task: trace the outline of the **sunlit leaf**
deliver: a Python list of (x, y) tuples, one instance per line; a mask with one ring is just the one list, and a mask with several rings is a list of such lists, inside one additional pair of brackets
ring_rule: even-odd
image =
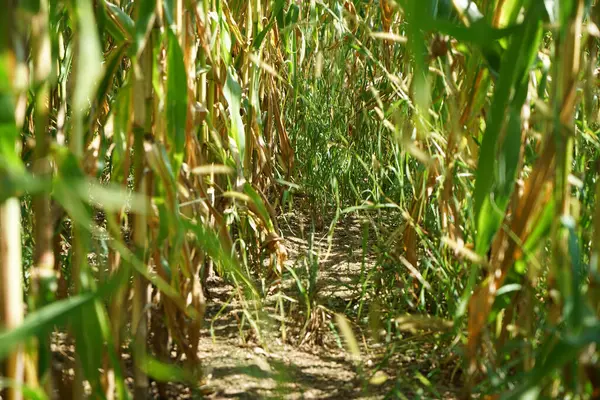
[(244, 186), (244, 192), (248, 195), (260, 214), (261, 218), (266, 224), (268, 229), (272, 231), (273, 229), (273, 223), (271, 219), (270, 215), (261, 197), (248, 182)]
[(193, 376), (186, 370), (176, 365), (165, 363), (158, 360), (148, 355), (146, 355), (144, 359), (140, 361), (140, 367), (147, 375), (160, 382), (189, 382), (193, 381)]
[(83, 119), (91, 105), (104, 70), (103, 61), (103, 54), (96, 28), (94, 15), (92, 5), (90, 0), (76, 1), (75, 17), (77, 21), (78, 55), (76, 59), (76, 68), (75, 87), (72, 104), (73, 108), (75, 127), (71, 136), (71, 147), (79, 158), (83, 152), (84, 138), (83, 123)]
[(230, 135), (236, 144), (237, 150), (241, 165), (244, 165), (245, 145), (246, 141), (244, 124), (242, 120), (240, 112), (241, 108), (241, 96), (242, 94), (241, 87), (229, 70), (227, 73), (227, 79), (223, 91), (223, 93), (228, 104), (228, 110), (231, 120)]
[(122, 44), (127, 43), (131, 43), (134, 35), (134, 21), (120, 8), (116, 5), (106, 0), (103, 0), (108, 18), (107, 25), (108, 30), (117, 41)]
[(336, 322), (339, 328), (344, 339), (349, 352), (356, 359), (360, 359), (360, 349), (358, 343), (350, 325), (346, 317), (340, 314), (336, 313), (335, 316)]

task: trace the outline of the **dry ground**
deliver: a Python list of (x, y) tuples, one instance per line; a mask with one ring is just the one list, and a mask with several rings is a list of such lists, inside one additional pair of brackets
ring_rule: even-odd
[[(358, 307), (361, 297), (361, 269), (368, 270), (374, 267), (375, 261), (371, 256), (363, 259), (361, 227), (357, 218), (349, 217), (339, 220), (329, 245), (326, 225), (315, 232), (311, 243), (312, 225), (308, 219), (291, 215), (283, 218), (280, 222), (289, 256), (288, 264), (299, 275), (306, 274), (305, 260), (311, 250), (319, 259), (319, 272), (317, 286), (317, 301), (323, 308), (304, 336), (298, 337), (306, 315), (301, 302), (290, 308), (291, 303), (287, 303), (286, 323), (288, 343), (282, 343), (280, 331), (281, 322), (271, 320), (262, 342), (252, 336), (248, 343), (241, 343), (238, 329), (240, 312), (235, 310), (235, 305), (229, 305), (230, 313), (215, 322), (214, 338), (208, 329), (202, 342), (201, 356), (206, 367), (207, 388), (212, 392), (205, 397), (213, 399), (237, 398), (242, 399), (330, 399), (429, 398), (456, 398), (456, 389), (437, 382), (429, 387), (424, 374), (429, 370), (440, 367), (438, 357), (429, 357), (436, 351), (427, 335), (407, 337), (404, 341), (389, 345), (375, 344), (357, 324), (352, 326), (361, 350), (360, 360), (351, 357), (343, 345), (344, 339), (337, 334), (332, 313)], [(228, 290), (217, 285), (211, 288), (212, 300), (209, 316), (221, 308)], [(285, 273), (280, 289), (290, 297), (298, 299), (296, 283), (289, 273)], [(266, 307), (275, 313), (276, 290), (267, 298)], [(450, 381), (451, 370), (445, 371), (442, 367), (440, 381)], [(421, 389), (408, 382), (416, 377), (423, 380)]]

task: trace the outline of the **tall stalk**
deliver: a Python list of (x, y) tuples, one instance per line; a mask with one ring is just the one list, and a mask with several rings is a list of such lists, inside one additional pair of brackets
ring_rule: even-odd
[[(33, 65), (33, 86), (35, 98), (35, 133), (36, 145), (34, 151), (33, 171), (38, 178), (51, 181), (52, 177), (52, 166), (49, 156), (51, 138), (49, 130), (50, 86), (50, 79), (52, 71), (52, 59), (48, 15), (48, 1), (42, 0), (39, 4), (39, 11), (31, 20), (32, 33), (31, 38)], [(34, 196), (32, 200), (32, 208), (35, 216), (34, 233), (36, 247), (33, 256), (33, 268), (31, 274), (31, 292), (30, 305), (32, 310), (41, 308), (52, 298), (53, 286), (56, 282), (54, 244), (54, 222), (51, 212), (51, 200), (48, 192), (43, 192)], [(47, 392), (51, 394), (53, 386), (50, 373), (47, 377), (41, 377), (46, 383), (45, 387)], [(45, 352), (50, 353), (49, 337), (45, 337), (39, 345)], [(32, 376), (28, 381), (36, 381), (37, 377)], [(32, 367), (32, 372), (37, 369)]]
[[(23, 291), (21, 263), (21, 234), (20, 203), (19, 199), (12, 197), (0, 204), (0, 308), (0, 319), (2, 326), (6, 329), (14, 329), (22, 323), (24, 316), (24, 307), (22, 297)], [(14, 349), (4, 362), (4, 375), (18, 386), (5, 389), (6, 400), (22, 400), (22, 393), (18, 385), (24, 384), (24, 364), (25, 360), (24, 347), (20, 345)]]
[[(149, 383), (148, 378), (145, 373), (142, 366), (146, 358), (146, 348), (148, 336), (148, 320), (149, 285), (145, 277), (137, 273), (133, 277), (132, 333), (134, 339), (132, 353), (135, 364), (133, 377), (134, 379), (134, 400), (140, 400), (147, 399), (148, 395)], [(133, 231), (133, 239), (136, 250), (136, 255), (142, 260), (147, 260), (147, 222), (145, 214), (148, 210), (139, 210), (134, 218)], [(140, 178), (138, 189), (139, 193), (143, 194), (147, 193), (148, 187), (148, 176), (144, 173)]]
[[(152, 95), (152, 50), (152, 43), (150, 39), (140, 56), (138, 74), (134, 73), (133, 96), (133, 122), (132, 131), (134, 144), (133, 148), (134, 154), (133, 172), (135, 192), (143, 196), (151, 195), (151, 185), (148, 184), (149, 174), (146, 169), (144, 146), (145, 135), (152, 137), (152, 112), (153, 108)], [(133, 284), (132, 331), (134, 338), (133, 358), (135, 363), (134, 376), (134, 399), (146, 399), (149, 385), (147, 376), (141, 367), (145, 359), (148, 333), (148, 292), (149, 286), (146, 278), (135, 272)], [(148, 260), (147, 242), (148, 238), (148, 224), (147, 215), (149, 208), (135, 211), (132, 229), (133, 241), (137, 258), (146, 264)]]
[(569, 230), (574, 222), (572, 218), (571, 201), (571, 186), (568, 180), (572, 170), (574, 146), (574, 117), (577, 98), (576, 94), (578, 77), (580, 70), (580, 52), (584, 5), (584, 0), (573, 1), (570, 10), (561, 10), (562, 3), (557, 2), (557, 15), (569, 15), (560, 27), (555, 45), (557, 63), (555, 73), (555, 108), (554, 115), (555, 121), (553, 134), (556, 142), (556, 172), (555, 183), (556, 215), (553, 228), (553, 247), (554, 263), (551, 278), (551, 287), (559, 290), (552, 293), (553, 306), (551, 310), (551, 318), (557, 323), (561, 315), (561, 309), (566, 299), (574, 295), (572, 284), (572, 267), (577, 260), (573, 260), (569, 251)]

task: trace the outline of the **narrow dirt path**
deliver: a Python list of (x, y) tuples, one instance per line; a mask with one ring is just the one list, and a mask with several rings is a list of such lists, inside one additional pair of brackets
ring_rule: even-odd
[[(311, 317), (305, 332), (306, 310), (292, 274), (284, 271), (280, 289), (289, 300), (284, 301), (286, 316), (275, 320), (278, 290), (271, 291), (263, 305), (269, 315), (261, 326), (262, 341), (251, 334), (242, 343), (239, 327), (243, 312), (235, 300), (227, 302), (232, 288), (216, 284), (211, 287), (211, 305), (207, 314), (209, 320), (220, 312), (211, 330), (209, 321), (201, 345), (201, 358), (206, 366), (205, 374), (208, 399), (378, 399), (385, 398), (456, 399), (458, 391), (455, 386), (453, 358), (442, 360), (430, 333), (407, 335), (401, 340), (385, 344), (374, 343), (360, 326), (351, 324), (361, 352), (360, 359), (353, 359), (346, 350), (343, 337), (338, 336), (333, 313), (349, 313), (355, 315), (361, 299), (371, 300), (361, 294), (363, 278), (376, 266), (373, 256), (363, 257), (363, 238), (361, 224), (355, 217), (347, 217), (337, 223), (330, 244), (327, 235), (328, 225), (316, 231), (308, 219), (295, 215), (283, 216), (280, 223), (289, 257), (287, 264), (305, 285), (308, 277), (311, 259), (318, 262), (317, 289)], [(285, 321), (287, 342), (281, 340), (281, 320)], [(432, 370), (432, 383), (425, 377)]]
[[(340, 337), (336, 338), (330, 327), (329, 314), (321, 309), (314, 310), (315, 315), (320, 313), (321, 319), (314, 317), (303, 337), (298, 337), (306, 318), (306, 311), (298, 297), (297, 284), (289, 272), (284, 272), (280, 292), (299, 302), (285, 301), (287, 343), (283, 343), (280, 332), (281, 321), (271, 321), (273, 330), (260, 332), (271, 337), (263, 338), (266, 346), (253, 336), (247, 343), (241, 343), (238, 327), (242, 312), (234, 301), (224, 307), (228, 309), (215, 319), (212, 338), (210, 326), (206, 330), (201, 346), (201, 358), (207, 367), (205, 372), (207, 386), (212, 393), (207, 398), (274, 399), (379, 398), (376, 394), (365, 395), (357, 369), (357, 365), (339, 345)], [(310, 222), (296, 217), (280, 222), (288, 252), (287, 264), (301, 279), (307, 275), (307, 260), (311, 251), (319, 266), (317, 285), (317, 296), (327, 300), (326, 309), (342, 309), (353, 297), (360, 294), (357, 289), (361, 270), (360, 228), (356, 222), (338, 228), (329, 252), (326, 230), (321, 230), (311, 235)], [(212, 305), (208, 311), (209, 319), (222, 309), (227, 301), (226, 297), (230, 290), (217, 286), (211, 288)], [(266, 309), (275, 313), (279, 289), (265, 300)]]

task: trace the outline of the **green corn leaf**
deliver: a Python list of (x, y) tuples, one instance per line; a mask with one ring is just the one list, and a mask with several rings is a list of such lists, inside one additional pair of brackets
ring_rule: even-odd
[[(106, 351), (114, 371), (116, 388), (117, 394), (117, 398), (121, 400), (129, 400), (130, 398), (125, 381), (125, 377), (121, 365), (120, 359), (115, 350), (115, 346), (110, 325), (110, 319), (102, 301), (96, 300), (93, 305), (98, 319), (98, 326), (101, 331), (103, 343), (106, 343)], [(131, 277), (126, 268), (121, 275), (123, 279), (119, 284), (119, 286), (123, 285)]]
[(226, 83), (223, 92), (225, 98), (228, 104), (228, 110), (231, 120), (230, 136), (234, 141), (237, 148), (237, 152), (239, 157), (240, 165), (244, 165), (245, 143), (245, 130), (240, 111), (241, 111), (241, 102), (242, 90), (231, 71), (228, 71)]
[[(507, 393), (500, 398), (503, 400), (513, 400), (522, 399), (529, 395), (527, 398), (535, 399), (543, 387), (544, 381), (552, 376), (552, 372), (575, 359), (579, 354), (581, 350), (590, 344), (600, 342), (600, 324), (596, 323), (586, 328), (579, 336), (569, 336), (558, 338), (552, 336), (546, 339), (546, 345), (550, 345), (551, 349), (546, 356), (544, 360), (537, 363), (533, 370), (522, 379), (520, 384), (513, 390)], [(557, 342), (552, 345), (555, 340)]]
[(171, 222), (170, 214), (167, 208), (164, 203), (157, 205), (159, 215), (159, 227), (157, 239), (156, 239), (159, 244), (162, 243), (169, 238), (170, 234), (170, 230)]
[[(0, 203), (11, 197), (20, 197), (26, 193), (32, 195), (50, 191), (51, 186), (50, 182), (37, 178), (33, 176), (25, 170), (20, 159), (12, 163), (3, 157), (2, 151), (0, 149)], [(13, 168), (16, 163), (17, 167)], [(0, 135), (3, 133), (0, 130)]]
[(113, 104), (112, 110), (113, 126), (113, 139), (114, 147), (112, 152), (110, 165), (112, 169), (111, 174), (111, 181), (115, 183), (120, 183), (124, 181), (125, 177), (125, 157), (128, 146), (127, 138), (131, 129), (131, 115), (130, 111), (132, 86), (126, 83), (120, 90)]
[(88, 381), (95, 396), (100, 398), (104, 398), (99, 368), (103, 363), (103, 356), (104, 350), (102, 344), (104, 341), (102, 337), (102, 332), (95, 306), (95, 301), (92, 301), (73, 311), (70, 317), (70, 325), (75, 333), (76, 344), (75, 348), (79, 357), (85, 376)]
[(135, 25), (135, 29), (136, 57), (139, 57), (144, 48), (154, 23), (155, 18), (156, 0), (141, 0)]
[(521, 29), (522, 25), (513, 25), (503, 28), (493, 28), (485, 20), (481, 20), (468, 27), (463, 26), (448, 20), (437, 19), (433, 20), (426, 20), (422, 23), (425, 29), (432, 29), (451, 36), (460, 41), (481, 46), (489, 46), (490, 43), (510, 36)]
[(297, 23), (299, 17), (300, 9), (298, 5), (294, 3), (292, 3), (289, 8), (287, 14), (286, 12), (285, 20), (285, 24), (289, 26), (289, 25)]
[[(427, 53), (426, 43), (423, 29), (432, 18), (431, 4), (427, 2), (424, 4), (411, 1), (407, 14), (408, 26), (407, 33), (409, 38), (408, 42), (414, 59), (414, 68), (415, 74), (413, 80), (413, 94), (415, 105), (419, 108), (422, 118), (428, 118), (427, 110), (431, 101), (430, 84), (428, 74), (428, 69), (426, 65), (425, 57)], [(425, 130), (422, 119), (417, 117), (416, 124), (421, 132)]]
[(221, 15), (219, 18), (219, 22), (221, 31), (220, 51), (221, 49), (220, 56), (221, 56), (225, 66), (229, 67), (232, 63), (232, 54), (231, 54), (233, 42), (232, 37), (229, 26), (227, 22), (225, 17)]
[[(438, 6), (440, 12), (431, 12), (423, 15), (421, 28), (426, 31), (432, 30), (449, 35), (463, 43), (468, 43), (476, 46), (484, 57), (489, 68), (497, 75), (504, 50), (502, 44), (506, 45), (506, 38), (521, 30), (521, 25), (514, 25), (518, 11), (520, 11), (520, 0), (506, 2), (506, 8), (503, 4), (503, 11), (501, 22), (502, 28), (493, 28), (479, 10), (474, 2), (467, 0), (453, 0), (450, 6), (450, 0), (444, 0)], [(456, 19), (469, 21), (469, 26), (465, 26), (456, 22)], [(451, 12), (445, 12), (450, 7)]]
[(187, 370), (175, 365), (159, 361), (155, 358), (147, 354), (144, 359), (140, 362), (139, 367), (150, 377), (159, 382), (193, 382), (193, 376)]
[(59, 326), (65, 323), (71, 314), (91, 303), (96, 297), (97, 293), (86, 293), (64, 300), (58, 301), (42, 308), (29, 314), (21, 325), (14, 329), (0, 333), (0, 360), (5, 357), (18, 345), (30, 337), (48, 332), (55, 326)]
[(119, 211), (126, 207), (136, 210), (136, 213), (140, 213), (140, 211), (145, 209), (146, 200), (144, 195), (137, 193), (131, 193), (126, 191), (123, 186), (114, 184), (100, 185), (96, 182), (91, 182), (86, 180), (78, 182), (69, 182), (74, 194), (78, 194), (84, 202), (96, 205), (109, 212), (114, 212)]
[(555, 12), (558, 11), (559, 22), (561, 29), (565, 29), (568, 25), (575, 11), (578, 1), (576, 0), (562, 0), (558, 1), (554, 0), (554, 8)]
[(506, 26), (515, 23), (522, 8), (526, 0), (507, 0), (502, 3), (502, 7), (499, 22), (498, 20), (499, 26)]
[(93, 292), (88, 292), (55, 302), (48, 305), (27, 315), (21, 325), (16, 328), (7, 331), (0, 328), (0, 360), (4, 359), (16, 346), (33, 336), (40, 336), (51, 331), (55, 327), (64, 326), (72, 316), (77, 315), (78, 312), (87, 306), (91, 305), (96, 299), (105, 298), (111, 294), (126, 281), (129, 273), (129, 269), (124, 267), (107, 281), (101, 285), (97, 291)]
[(122, 60), (126, 53), (127, 46), (123, 44), (112, 50), (106, 61), (104, 73), (98, 87), (96, 95), (96, 103), (101, 104), (104, 99), (107, 99), (113, 85), (114, 79), (121, 65)]
[(569, 294), (565, 300), (563, 313), (569, 322), (569, 328), (575, 332), (583, 323), (583, 317), (587, 310), (587, 306), (584, 302), (582, 294), (582, 286), (586, 279), (585, 273), (583, 265), (579, 240), (576, 230), (576, 224), (573, 218), (565, 218), (562, 224), (564, 228), (568, 230), (568, 249), (571, 266), (571, 271), (567, 271), (571, 278), (571, 287), (561, 292), (564, 294)]
[(271, 9), (271, 16), (269, 21), (265, 28), (256, 35), (253, 41), (253, 45), (256, 50), (260, 48), (262, 43), (264, 39), (268, 33), (272, 28), (277, 21), (277, 17), (281, 15), (285, 4), (285, 0), (276, 0)]
[(179, 214), (179, 204), (177, 198), (177, 191), (176, 182), (168, 155), (164, 147), (158, 144), (154, 144), (146, 149), (147, 159), (150, 166), (159, 178), (161, 184), (158, 188), (160, 195), (164, 196), (164, 202), (158, 205), (160, 220), (158, 241), (162, 242), (168, 238), (170, 246), (169, 259), (169, 264), (176, 266), (181, 255), (181, 248), (183, 245), (184, 231)]
[(164, 15), (166, 20), (170, 27), (174, 24), (174, 19), (173, 15), (174, 5), (173, 0), (164, 0), (163, 5)]
[(249, 196), (252, 201), (256, 206), (260, 215), (263, 220), (267, 224), (267, 228), (270, 232), (274, 230), (274, 226), (269, 213), (261, 197), (254, 189), (251, 184), (245, 182), (244, 189), (244, 193)]
[(187, 113), (187, 87), (186, 74), (182, 50), (174, 33), (169, 30), (167, 34), (168, 39), (167, 62), (167, 90), (166, 94), (167, 120), (167, 125), (168, 139), (173, 149), (171, 162), (174, 172), (174, 176), (178, 176), (180, 168), (183, 162), (185, 141), (185, 132)]
[(132, 43), (135, 30), (135, 24), (129, 15), (116, 5), (106, 0), (104, 0), (105, 7), (107, 16), (106, 25), (108, 31), (118, 43), (122, 44), (127, 43)]
[(546, 205), (541, 215), (536, 222), (524, 245), (524, 250), (526, 254), (534, 251), (538, 246), (542, 244), (550, 231), (555, 213), (555, 201), (553, 197)]
[(93, 98), (103, 73), (103, 56), (98, 35), (96, 28), (92, 5), (90, 0), (77, 1), (78, 39), (79, 53), (76, 59), (77, 64), (76, 73), (76, 87), (73, 96), (73, 103), (74, 113), (83, 116), (87, 111)]
[[(496, 163), (496, 170), (494, 194), (493, 199), (489, 198), (484, 201), (479, 221), (477, 241), (479, 254), (482, 255), (486, 253), (493, 237), (499, 228), (504, 217), (504, 213), (510, 199), (516, 177), (521, 141), (521, 127), (520, 110), (510, 107), (508, 120), (506, 130), (505, 138)], [(527, 90), (527, 86), (522, 86), (523, 91)]]
[(266, 36), (273, 26), (275, 22), (276, 21), (272, 20), (265, 26), (265, 28), (256, 35), (253, 41), (253, 45), (256, 50), (260, 49), (261, 46)]
[[(522, 28), (522, 34), (515, 34), (505, 55), (493, 96), (491, 110), (480, 152), (476, 175), (476, 181), (474, 197), (474, 210), (477, 228), (476, 251), (482, 256), (486, 254), (493, 238), (500, 226), (516, 176), (514, 168), (518, 159), (518, 150), (514, 146), (520, 146), (521, 135), (520, 122), (520, 110), (526, 96), (528, 81), (528, 71), (534, 59), (541, 36), (541, 5), (530, 7)], [(505, 136), (504, 145), (499, 148), (499, 138), (503, 127), (505, 127)], [(504, 121), (508, 113), (508, 121)]]

